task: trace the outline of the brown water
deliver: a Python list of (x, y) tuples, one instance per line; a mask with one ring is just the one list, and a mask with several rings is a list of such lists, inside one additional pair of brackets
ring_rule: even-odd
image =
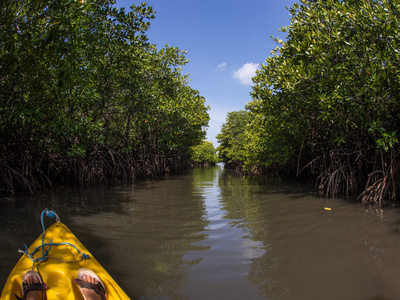
[(85, 245), (132, 298), (149, 299), (400, 299), (400, 212), (397, 207), (381, 211), (373, 207), (340, 200), (321, 199), (314, 194), (313, 188), (284, 182), (269, 183), (262, 179), (251, 179), (236, 175), (217, 166), (208, 168), (192, 170), (180, 175), (149, 181), (139, 181), (134, 184), (92, 188), (86, 190), (68, 189), (60, 190), (48, 195), (0, 200), (0, 285), (3, 286), (8, 274), (19, 257), (17, 250), (30, 243), (41, 233), (40, 214), (44, 208), (55, 210), (63, 221)]

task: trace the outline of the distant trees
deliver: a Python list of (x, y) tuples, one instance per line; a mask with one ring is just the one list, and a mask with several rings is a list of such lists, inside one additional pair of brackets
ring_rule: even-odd
[(154, 17), (152, 8), (144, 4), (133, 6), (130, 12), (115, 8), (111, 0), (78, 1), (64, 0), (54, 2), (49, 0), (16, 1), (4, 0), (0, 4), (0, 190), (7, 191), (26, 190), (32, 192), (56, 182), (72, 182), (87, 183), (100, 181), (110, 178), (132, 178), (143, 175), (153, 175), (184, 166), (190, 158), (190, 147), (201, 143), (205, 136), (205, 129), (209, 120), (204, 98), (195, 90), (189, 87), (187, 76), (181, 74), (180, 67), (187, 63), (184, 51), (168, 46), (160, 50), (148, 42), (145, 33)]
[(246, 135), (247, 126), (251, 120), (251, 113), (247, 111), (241, 110), (243, 111), (236, 111), (228, 113), (226, 120), (226, 123), (223, 124), (221, 128), (221, 132), (217, 135), (217, 139), (221, 146), (217, 147), (219, 158), (224, 162), (231, 168), (241, 167), (246, 160), (246, 153), (245, 148), (248, 142)]
[(211, 142), (204, 140), (201, 144), (194, 146), (192, 146), (191, 151), (192, 149), (191, 161), (203, 165), (213, 165), (217, 163), (218, 159), (216, 154), (216, 150)]
[[(363, 200), (381, 203), (382, 199), (399, 199), (400, 167), (398, 133), (400, 126), (400, 78), (398, 68), (400, 64), (400, 18), (398, 1), (370, 0), (360, 1), (304, 0), (299, 4), (294, 4), (290, 10), (292, 17), (290, 26), (281, 30), (288, 33), (286, 42), (275, 39), (280, 45), (272, 54), (254, 78), (253, 101), (246, 107), (254, 116), (246, 127), (247, 140), (243, 162), (246, 168), (253, 166), (290, 168), (294, 173), (312, 178), (317, 181), (320, 191), (329, 195), (340, 193), (349, 194), (358, 193)], [(218, 151), (228, 153), (229, 147)]]

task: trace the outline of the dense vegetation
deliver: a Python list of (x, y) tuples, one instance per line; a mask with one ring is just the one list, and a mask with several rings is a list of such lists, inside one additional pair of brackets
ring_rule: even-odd
[(204, 140), (202, 143), (191, 147), (191, 161), (197, 164), (198, 165), (206, 166), (207, 165), (215, 165), (218, 161), (218, 159), (216, 153), (217, 151), (211, 142)]
[[(279, 44), (253, 79), (252, 101), (248, 105), (246, 114), (241, 113), (237, 116), (231, 113), (218, 139), (222, 143), (218, 150), (225, 163), (237, 159), (241, 161), (245, 170), (252, 171), (284, 170), (293, 174), (315, 180), (321, 192), (327, 195), (344, 194), (358, 194), (361, 200), (379, 203), (384, 199), (398, 200), (400, 184), (400, 151), (397, 131), (400, 127), (400, 0), (388, 0), (340, 1), (334, 0), (302, 0), (300, 4), (294, 4), (290, 11), (292, 17), (290, 26), (281, 30), (287, 34), (286, 41), (275, 39)], [(243, 117), (250, 114), (243, 123)], [(232, 130), (241, 131), (239, 135)]]
[(146, 32), (154, 15), (153, 9), (145, 4), (131, 7), (131, 12), (115, 8), (112, 0), (75, 1), (69, 0), (39, 0), (21, 1), (5, 0), (0, 2), (0, 191), (35, 191), (59, 182), (78, 183), (99, 182), (110, 178), (123, 179), (159, 174), (183, 167), (188, 163), (192, 146), (200, 144), (204, 138), (209, 119), (204, 98), (195, 90), (188, 86), (188, 77), (181, 74), (181, 67), (187, 63), (185, 52), (167, 45), (159, 50), (147, 40)]
[(248, 142), (246, 139), (246, 132), (247, 126), (251, 121), (251, 114), (248, 112), (243, 110), (241, 111), (236, 111), (228, 113), (226, 121), (221, 127), (221, 132), (217, 136), (218, 142), (221, 144), (218, 148), (218, 155), (221, 160), (225, 163), (225, 167), (233, 169), (240, 171), (243, 166), (243, 164), (246, 160), (246, 143)]

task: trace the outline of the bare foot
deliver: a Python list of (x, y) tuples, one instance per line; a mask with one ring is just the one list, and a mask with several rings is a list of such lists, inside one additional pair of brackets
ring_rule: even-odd
[[(82, 294), (83, 294), (85, 299), (90, 300), (100, 300), (102, 299), (100, 295), (93, 290), (83, 287), (81, 287)], [(82, 275), (82, 280), (93, 284), (94, 285), (100, 284), (100, 282), (95, 278), (89, 275)]]
[[(38, 275), (33, 272), (29, 272), (25, 277), (23, 282), (27, 285), (38, 284), (42, 283)], [(43, 299), (43, 291), (41, 290), (32, 290), (28, 292), (26, 298), (28, 300), (39, 300)]]

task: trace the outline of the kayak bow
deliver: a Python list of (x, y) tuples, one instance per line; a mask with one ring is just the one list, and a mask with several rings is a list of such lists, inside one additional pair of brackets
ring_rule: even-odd
[(46, 291), (47, 299), (61, 299), (68, 300), (83, 299), (79, 286), (74, 283), (79, 269), (84, 268), (90, 269), (96, 273), (104, 283), (108, 300), (126, 299), (130, 299), (109, 274), (65, 225), (59, 221), (57, 216), (57, 223), (53, 224), (42, 233), (24, 253), (11, 272), (2, 291), (0, 300), (16, 300), (15, 295), (22, 297), (22, 289), (21, 285), (24, 274), (29, 270), (37, 270), (48, 287)]

